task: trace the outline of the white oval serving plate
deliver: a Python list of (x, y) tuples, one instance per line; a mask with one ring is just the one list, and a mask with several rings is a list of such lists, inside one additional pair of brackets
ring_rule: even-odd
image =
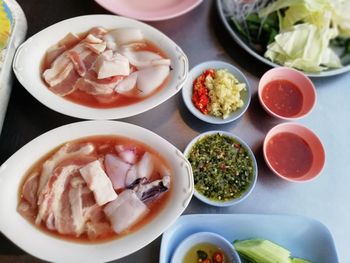
[[(66, 125), (52, 130), (36, 138), (24, 146), (8, 159), (0, 168), (0, 231), (19, 247), (36, 257), (53, 262), (104, 262), (114, 260), (130, 254), (140, 249), (150, 243), (165, 231), (181, 214), (189, 203), (193, 194), (193, 182), (191, 166), (181, 152), (175, 147), (164, 139), (152, 132), (141, 127), (127, 123), (112, 121), (86, 121)], [(68, 241), (43, 232), (20, 215), (16, 210), (18, 202), (18, 192), (23, 176), (34, 163), (51, 150), (65, 142), (93, 135), (115, 135), (122, 136), (137, 140), (150, 146), (158, 152), (169, 164), (173, 172), (173, 179), (171, 195), (165, 207), (149, 222), (139, 229), (127, 235), (114, 240), (100, 243), (81, 243)]]
[[(13, 69), (18, 80), (34, 97), (46, 106), (60, 113), (74, 117), (85, 119), (117, 119), (129, 117), (144, 112), (153, 108), (165, 101), (177, 93), (182, 87), (187, 77), (188, 71), (188, 60), (181, 48), (165, 35), (156, 29), (144, 23), (128, 18), (110, 15), (88, 15), (68, 19), (55, 24), (39, 32), (24, 42), (18, 49), (15, 56), (13, 64)], [(101, 26), (110, 29), (124, 27), (130, 27), (139, 28), (143, 33), (146, 39), (156, 44), (167, 56), (171, 61), (171, 68), (169, 83), (161, 90), (143, 101), (131, 105), (114, 108), (104, 109), (93, 108), (81, 105), (67, 100), (55, 94), (49, 90), (40, 76), (40, 67), (46, 51), (49, 47), (55, 44), (69, 32), (78, 33), (85, 32), (96, 26)]]

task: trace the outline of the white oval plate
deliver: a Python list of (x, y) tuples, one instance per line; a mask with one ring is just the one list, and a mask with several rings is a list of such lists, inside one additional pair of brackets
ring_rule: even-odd
[[(55, 24), (39, 32), (24, 42), (18, 49), (14, 59), (13, 68), (16, 76), (20, 83), (38, 100), (46, 106), (60, 113), (74, 117), (86, 119), (116, 119), (128, 117), (144, 112), (153, 108), (165, 101), (177, 93), (182, 87), (187, 77), (188, 71), (188, 60), (181, 48), (165, 35), (156, 29), (144, 23), (128, 18), (110, 15), (87, 15), (68, 19)], [(139, 28), (143, 33), (146, 39), (156, 44), (171, 60), (171, 66), (173, 69), (170, 73), (170, 78), (168, 84), (160, 91), (141, 102), (126, 106), (106, 109), (100, 109), (84, 106), (65, 99), (51, 92), (40, 77), (40, 65), (47, 49), (51, 46), (55, 44), (69, 32), (78, 33), (85, 32), (96, 26), (102, 26), (108, 29), (124, 27), (132, 27)]]
[[(152, 132), (138, 126), (126, 123), (113, 121), (84, 121), (63, 126), (50, 131), (38, 137), (27, 144), (10, 157), (0, 168), (0, 231), (19, 247), (36, 257), (53, 262), (104, 262), (114, 260), (130, 254), (140, 249), (150, 243), (165, 231), (181, 214), (189, 203), (193, 194), (193, 179), (191, 166), (180, 151), (164, 139)], [(18, 191), (23, 176), (32, 165), (44, 155), (63, 143), (83, 137), (95, 135), (117, 135), (131, 138), (149, 145), (167, 160), (173, 172), (173, 181), (171, 195), (167, 203), (157, 216), (137, 231), (115, 240), (95, 244), (72, 242), (58, 238), (43, 232), (23, 218), (16, 210), (18, 202)]]
[[(238, 44), (240, 46), (250, 54), (262, 62), (272, 67), (279, 67), (283, 66), (271, 61), (258, 53), (249, 46), (244, 39), (240, 37), (238, 33), (230, 26), (226, 16), (225, 15), (223, 9), (223, 0), (217, 0), (216, 3), (219, 16), (225, 27), (231, 36)], [(306, 72), (302, 71), (304, 74), (310, 77), (326, 77), (338, 75), (346, 72), (350, 71), (350, 65), (346, 65), (342, 67), (337, 69), (332, 69), (326, 70), (322, 72), (317, 73), (311, 72)]]

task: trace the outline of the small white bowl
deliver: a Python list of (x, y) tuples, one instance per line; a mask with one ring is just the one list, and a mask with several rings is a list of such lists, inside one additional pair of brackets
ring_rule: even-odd
[(241, 263), (240, 258), (233, 245), (227, 240), (223, 237), (215, 233), (209, 232), (198, 232), (191, 235), (184, 239), (176, 249), (174, 253), (172, 258), (171, 263), (175, 263), (184, 262), (183, 259), (186, 254), (191, 248), (197, 244), (204, 243), (209, 243), (213, 244), (222, 249), (228, 258), (227, 262), (234, 263)]
[(190, 141), (190, 142), (185, 149), (184, 152), (185, 157), (188, 159), (188, 156), (191, 151), (193, 146), (201, 139), (206, 136), (216, 134), (218, 133), (232, 138), (241, 144), (247, 151), (252, 160), (253, 170), (253, 177), (250, 186), (246, 190), (240, 197), (225, 201), (219, 201), (213, 200), (205, 196), (198, 191), (194, 187), (194, 196), (203, 202), (210, 205), (220, 207), (226, 207), (234, 205), (244, 200), (252, 191), (256, 184), (258, 172), (258, 168), (256, 160), (254, 154), (248, 145), (241, 139), (230, 132), (214, 130), (215, 131), (211, 131), (205, 132), (200, 134)]
[[(221, 61), (208, 61), (197, 65), (190, 70), (188, 77), (183, 87), (182, 92), (183, 99), (185, 104), (191, 113), (200, 119), (206, 122), (214, 124), (223, 124), (231, 122), (237, 119), (242, 116), (247, 109), (250, 103), (251, 97), (251, 88), (247, 79), (242, 72), (232, 65), (228, 63)], [(241, 91), (241, 97), (244, 102), (243, 106), (230, 114), (227, 118), (223, 119), (222, 118), (204, 114), (195, 107), (192, 101), (193, 81), (199, 76), (207, 69), (226, 69), (237, 78), (240, 83), (246, 83), (246, 90)]]

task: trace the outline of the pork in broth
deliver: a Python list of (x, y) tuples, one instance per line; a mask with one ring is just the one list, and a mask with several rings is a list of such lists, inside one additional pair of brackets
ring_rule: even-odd
[(139, 102), (157, 92), (166, 85), (169, 75), (171, 62), (158, 47), (145, 39), (141, 30), (134, 28), (118, 28), (109, 31), (101, 27), (96, 27), (81, 35), (70, 33), (56, 44), (48, 49), (43, 62), (42, 77), (49, 89), (56, 94), (76, 103), (97, 108), (108, 108), (124, 106)]
[(136, 229), (152, 219), (164, 206), (168, 196), (171, 183), (171, 172), (168, 164), (159, 154), (149, 147), (139, 142), (122, 137), (110, 136), (96, 136), (66, 143), (53, 151), (33, 166), (28, 172), (19, 191), (20, 195), (17, 209), (20, 214), (40, 228), (51, 233), (71, 239), (97, 241), (104, 240), (124, 235)]

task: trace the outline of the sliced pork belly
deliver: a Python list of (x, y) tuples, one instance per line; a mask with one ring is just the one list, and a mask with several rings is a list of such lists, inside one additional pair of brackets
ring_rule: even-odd
[(58, 210), (57, 208), (58, 213), (56, 213), (54, 218), (55, 218), (54, 222), (55, 228), (59, 233), (63, 234), (79, 236), (81, 233), (79, 228), (78, 230), (74, 224), (74, 221), (71, 204), (70, 203), (70, 198), (69, 194), (70, 192), (70, 188), (71, 188), (68, 182), (67, 182), (66, 186), (61, 196), (59, 203)]
[(79, 54), (75, 51), (69, 51), (68, 50), (67, 55), (70, 59), (73, 65), (75, 70), (76, 70), (79, 75), (83, 77), (86, 73), (86, 71), (87, 71), (84, 63)]
[(101, 42), (103, 43), (96, 43), (94, 44), (90, 43), (86, 43), (85, 46), (93, 52), (97, 54), (100, 54), (105, 51), (106, 47), (106, 42)]
[(113, 188), (112, 183), (103, 169), (100, 162), (96, 160), (79, 169), (82, 176), (87, 184), (89, 188), (94, 194), (95, 200), (98, 205), (103, 205), (117, 198), (117, 195)]
[(105, 34), (104, 39), (107, 43), (107, 47), (110, 49), (115, 50), (119, 46), (127, 44), (134, 42), (142, 42), (144, 41), (144, 37), (141, 31), (141, 30), (134, 28), (117, 28), (119, 29), (112, 30)]
[(77, 44), (78, 44), (80, 40), (81, 40), (79, 36), (73, 33), (69, 32), (65, 37), (58, 42), (58, 45), (66, 47), (66, 49), (71, 48)]
[(73, 222), (72, 223), (74, 227), (75, 233), (79, 236), (82, 232), (83, 234), (85, 223), (85, 219), (83, 213), (82, 191), (84, 181), (83, 183), (81, 183), (75, 184), (71, 182), (71, 187), (69, 190), (69, 203), (71, 208), (72, 218)]
[(94, 27), (88, 31), (88, 34), (94, 35), (96, 37), (101, 38), (108, 32), (105, 28), (101, 27)]
[(141, 219), (149, 210), (147, 206), (139, 199), (133, 190), (128, 189), (123, 191), (118, 197), (117, 199), (107, 205), (104, 209), (104, 211), (111, 223), (114, 231), (119, 234), (127, 230)]
[(54, 45), (47, 50), (45, 58), (45, 65), (51, 65), (53, 62), (55, 60), (62, 54), (66, 51), (66, 47), (64, 46)]
[(102, 79), (114, 76), (122, 75), (120, 76), (126, 76), (130, 74), (130, 68), (128, 59), (124, 56), (118, 53), (114, 54), (112, 50), (108, 50), (104, 52), (97, 58), (97, 60), (95, 64), (95, 70), (99, 79)]
[(23, 197), (28, 203), (31, 207), (36, 208), (37, 206), (37, 191), (39, 183), (39, 173), (37, 172), (32, 173), (29, 177), (25, 182), (22, 189), (22, 193)]
[(17, 208), (17, 210), (20, 214), (26, 218), (33, 218), (36, 216), (38, 208), (37, 203), (37, 190), (39, 182), (39, 173), (37, 172), (33, 172), (25, 182), (22, 188), (22, 199)]
[(80, 38), (76, 35), (72, 33), (68, 33), (66, 36), (55, 45), (49, 48), (46, 53), (46, 59), (45, 64), (47, 65), (51, 65), (54, 60), (66, 50), (72, 47), (77, 44), (80, 40)]
[(114, 89), (123, 78), (123, 76), (116, 76), (108, 78), (102, 79), (97, 79), (97, 75), (95, 71), (91, 69), (86, 74), (84, 79), (82, 78), (77, 81), (76, 86), (75, 88), (82, 91), (86, 92), (86, 93), (99, 96), (99, 95), (103, 96), (112, 94), (114, 93)]
[[(43, 196), (43, 192), (47, 192), (50, 187), (48, 184), (50, 177), (53, 176), (53, 172), (57, 165), (58, 165), (63, 161), (69, 158), (73, 158), (77, 156), (84, 155), (88, 155), (92, 154), (95, 149), (94, 145), (90, 143), (82, 144), (72, 144), (68, 143), (63, 146), (52, 156), (48, 160), (44, 162), (41, 173), (39, 182), (38, 191), (38, 204), (40, 205), (42, 201)], [(46, 190), (43, 188), (48, 188)]]
[(36, 224), (40, 224), (42, 220), (46, 220), (46, 226), (50, 229), (54, 230), (57, 229), (57, 224), (60, 222), (57, 220), (60, 216), (61, 210), (61, 199), (64, 191), (71, 178), (78, 170), (79, 166), (74, 165), (70, 165), (62, 168), (56, 169), (52, 174), (48, 181), (47, 185), (41, 193), (42, 200), (39, 206), (39, 210), (35, 222)]
[(81, 60), (85, 59), (86, 57), (90, 55), (92, 51), (88, 50), (90, 49), (85, 48), (84, 43), (80, 43), (73, 48), (66, 51), (62, 54), (56, 59), (54, 61), (51, 65), (49, 69), (45, 70), (43, 73), (43, 77), (45, 81), (49, 86), (53, 86), (57, 84), (68, 75), (70, 69), (67, 69), (67, 67), (71, 62), (71, 60), (68, 54), (68, 52), (75, 52), (80, 55), (79, 56)]
[(125, 184), (128, 186), (134, 183), (137, 179), (142, 178), (144, 178), (149, 179), (152, 174), (154, 169), (154, 165), (153, 158), (151, 154), (147, 152), (146, 151), (138, 163), (134, 164), (129, 170), (126, 176), (126, 179)]
[(114, 147), (119, 157), (125, 162), (130, 163), (128, 164), (133, 164), (135, 163), (137, 159), (137, 155), (135, 147), (130, 146), (128, 147), (124, 145), (117, 145)]
[(106, 154), (104, 163), (106, 170), (107, 174), (111, 181), (114, 189), (119, 189), (124, 188), (126, 187), (125, 182), (126, 175), (131, 166), (130, 164), (122, 160), (122, 159), (115, 155), (111, 154)]

